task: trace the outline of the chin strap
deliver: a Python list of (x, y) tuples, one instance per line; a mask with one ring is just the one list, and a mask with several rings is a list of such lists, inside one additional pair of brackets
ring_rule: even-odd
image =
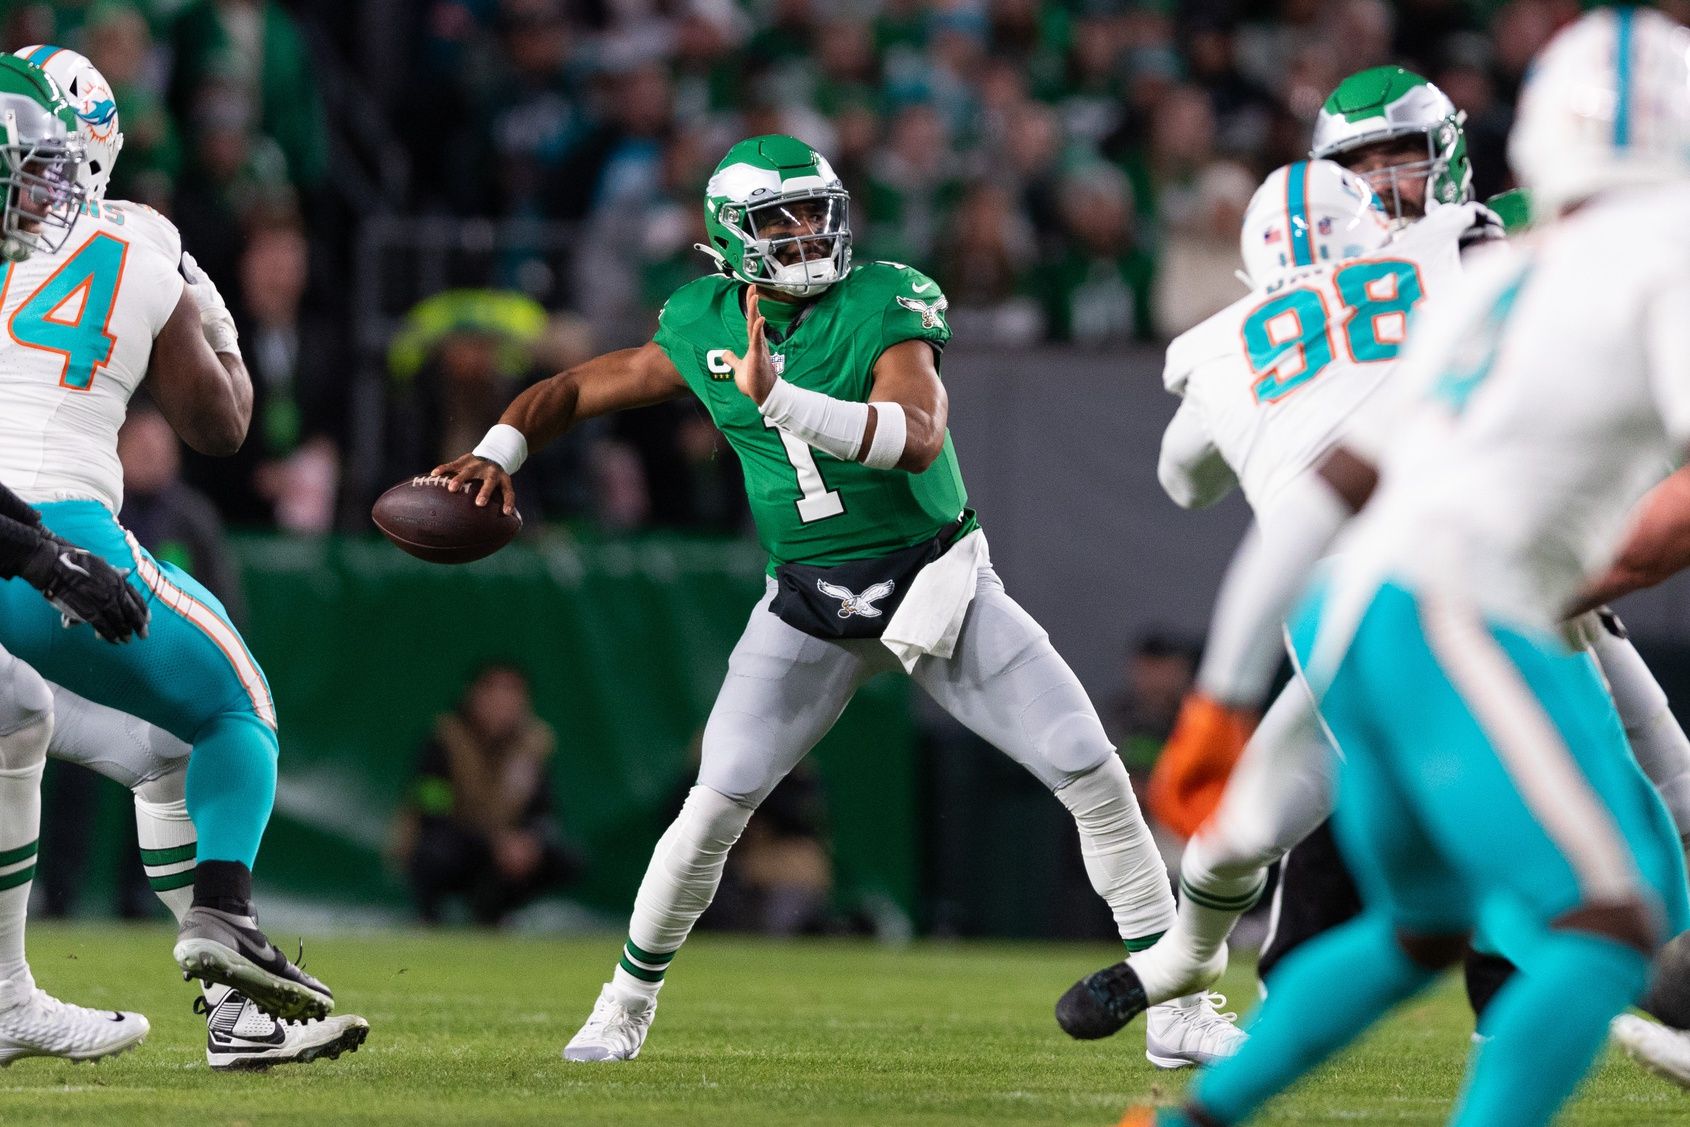
[(714, 262), (718, 271), (731, 277), (735, 274), (724, 255), (716, 249), (704, 243), (694, 243), (694, 248), (710, 257)]

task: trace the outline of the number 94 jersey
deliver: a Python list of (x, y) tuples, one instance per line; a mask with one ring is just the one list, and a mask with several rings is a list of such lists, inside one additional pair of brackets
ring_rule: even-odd
[[(751, 400), (737, 389), (726, 353), (743, 356), (748, 345), (743, 284), (714, 274), (678, 289), (661, 310), (655, 343), (664, 350), (740, 458), (758, 537), (773, 563), (798, 562), (821, 566), (886, 555), (929, 538), (960, 515), (967, 496), (948, 432), (941, 455), (921, 474), (882, 470), (835, 458), (768, 424)], [(886, 348), (907, 340), (923, 340), (940, 350), (951, 336), (944, 314), (947, 303), (935, 282), (909, 267), (887, 262), (862, 263), (806, 306), (778, 341), (770, 320), (769, 350), (777, 373), (793, 384), (849, 402), (868, 401), (874, 365)]]
[(130, 398), (146, 374), (154, 340), (178, 304), (185, 283), (178, 271), (181, 254), (180, 237), (171, 222), (144, 205), (90, 201), (58, 253), (37, 252), (25, 261), (0, 267), (0, 445), (0, 481), (30, 502), (92, 498), (117, 511), (122, 503), (122, 471), (115, 442)]
[(1275, 286), (1255, 291), (1175, 339), (1167, 350), (1164, 385), (1184, 400), (1164, 439), (1160, 477), (1181, 504), (1205, 504), (1223, 494), (1235, 478), (1258, 517), (1268, 511), (1281, 488), (1315, 463), (1338, 436), (1347, 421), (1386, 381), (1402, 348), (1412, 318), (1424, 302), (1450, 286), (1460, 272), (1463, 238), (1486, 227), (1482, 210), (1472, 204), (1439, 208), (1374, 253), (1297, 274)]

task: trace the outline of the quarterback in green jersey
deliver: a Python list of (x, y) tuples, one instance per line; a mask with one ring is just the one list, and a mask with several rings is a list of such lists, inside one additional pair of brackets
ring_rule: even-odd
[[(1108, 904), (1129, 952), (1149, 948), (1174, 918), (1169, 881), (1118, 757), (1077, 679), (1035, 621), (1005, 593), (971, 510), (946, 425), (948, 403), (938, 364), (950, 335), (939, 285), (914, 269), (888, 262), (852, 263), (847, 193), (824, 157), (797, 139), (771, 134), (736, 143), (716, 169), (705, 192), (706, 245), (717, 272), (685, 285), (665, 304), (652, 342), (587, 361), (523, 392), (474, 452), (434, 470), (483, 503), (515, 508), (511, 475), (529, 452), (581, 420), (690, 393), (700, 399), (741, 460), (758, 534), (771, 559), (766, 594), (752, 611), (705, 729), (698, 778), (676, 820), (660, 839), (637, 895), (627, 941), (587, 1021), (563, 1052), (570, 1061), (622, 1061), (639, 1055), (670, 963), (716, 891), (726, 855), (758, 805), (831, 727), (860, 684), (879, 672), (901, 668), (953, 716), (1035, 774), (1074, 814), (1091, 883)], [(1204, 1063), (1234, 1051), (1243, 1035), (1216, 1008), (1217, 995), (1194, 995), (1151, 1010), (1146, 1054), (1162, 1068)]]

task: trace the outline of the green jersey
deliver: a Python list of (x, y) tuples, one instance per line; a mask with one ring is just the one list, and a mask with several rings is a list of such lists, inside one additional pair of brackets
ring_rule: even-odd
[[(872, 469), (856, 462), (839, 460), (768, 424), (753, 402), (738, 390), (725, 353), (744, 355), (748, 342), (742, 283), (720, 274), (693, 281), (673, 294), (660, 313), (655, 343), (664, 350), (739, 456), (759, 538), (774, 563), (799, 562), (821, 566), (885, 555), (927, 539), (958, 517), (966, 503), (966, 493), (948, 432), (941, 455), (921, 474)], [(890, 262), (861, 263), (807, 305), (782, 333), (769, 318), (768, 345), (777, 374), (797, 386), (851, 402), (869, 400), (873, 366), (887, 347), (916, 338), (941, 349), (951, 335), (943, 315), (945, 303), (937, 284), (913, 269)]]

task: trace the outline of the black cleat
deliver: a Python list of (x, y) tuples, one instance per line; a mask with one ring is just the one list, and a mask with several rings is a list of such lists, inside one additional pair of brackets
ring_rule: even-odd
[(1105, 1038), (1118, 1032), (1149, 1007), (1145, 992), (1136, 973), (1123, 961), (1096, 972), (1074, 984), (1059, 1000), (1054, 1011), (1057, 1021), (1065, 1032), (1076, 1039), (1089, 1040)]
[(226, 984), (241, 992), (265, 1013), (282, 1020), (320, 1019), (327, 1016), (335, 1006), (332, 994), (326, 986), (288, 960), (258, 928), (256, 918), (197, 905), (185, 913), (173, 954), (186, 979)]

